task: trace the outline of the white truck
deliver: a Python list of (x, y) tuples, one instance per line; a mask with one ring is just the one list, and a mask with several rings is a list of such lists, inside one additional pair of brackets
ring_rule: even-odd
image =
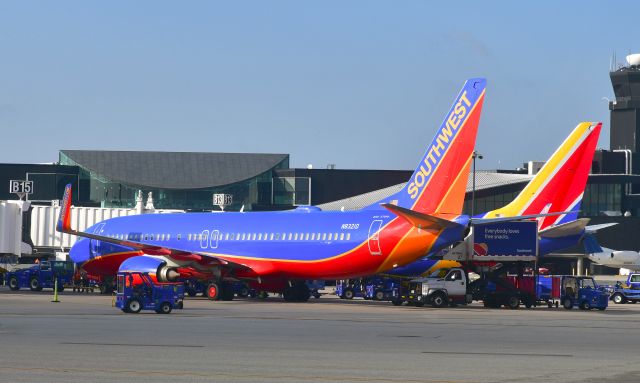
[(468, 280), (467, 275), (463, 269), (458, 268), (442, 269), (435, 272), (428, 277), (410, 280), (407, 301), (419, 307), (429, 304), (438, 308), (448, 306), (455, 306), (459, 304), (467, 304), (472, 302), (472, 295), (468, 290)]

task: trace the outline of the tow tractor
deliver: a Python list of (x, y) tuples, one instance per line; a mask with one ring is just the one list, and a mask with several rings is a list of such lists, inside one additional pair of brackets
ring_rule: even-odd
[(74, 266), (73, 262), (61, 261), (42, 261), (41, 263), (25, 268), (17, 269), (7, 273), (6, 277), (9, 286), (11, 290), (18, 290), (21, 288), (29, 288), (33, 291), (39, 291), (45, 288), (54, 288), (57, 279), (57, 287), (58, 291), (64, 291), (64, 286), (71, 283), (74, 273)]
[(606, 289), (610, 294), (610, 298), (615, 304), (634, 303), (640, 301), (640, 273), (633, 273), (628, 276), (626, 283), (617, 282), (615, 286), (607, 286)]
[(183, 282), (165, 282), (161, 283), (154, 280), (148, 273), (136, 272), (119, 272), (117, 275), (117, 289), (115, 306), (119, 308), (126, 313), (138, 313), (142, 310), (153, 310), (160, 314), (168, 314), (174, 309), (182, 309), (185, 291)]
[[(609, 294), (599, 288), (592, 277), (580, 276), (549, 276), (551, 287), (548, 303), (550, 308), (555, 300), (557, 306), (558, 301), (564, 308), (569, 310), (575, 307), (578, 307), (583, 310), (590, 310), (593, 308), (600, 310), (604, 310), (608, 307)], [(540, 278), (539, 285), (544, 278)]]

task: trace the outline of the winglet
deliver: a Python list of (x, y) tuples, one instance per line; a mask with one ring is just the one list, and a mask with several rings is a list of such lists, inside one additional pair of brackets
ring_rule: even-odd
[(382, 206), (398, 216), (408, 221), (414, 226), (418, 228), (427, 230), (428, 229), (441, 230), (450, 227), (463, 226), (455, 222), (430, 215), (425, 214), (391, 204), (382, 204)]
[(72, 200), (72, 185), (67, 183), (65, 190), (59, 215), (56, 227), (56, 230), (60, 232), (72, 232), (71, 226), (70, 211)]

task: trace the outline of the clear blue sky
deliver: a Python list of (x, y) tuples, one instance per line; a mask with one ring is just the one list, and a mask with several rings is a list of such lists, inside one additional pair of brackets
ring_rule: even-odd
[(333, 162), (340, 168), (413, 169), (464, 80), (472, 76), (488, 77), (488, 90), (476, 148), (485, 155), (480, 168), (513, 168), (530, 159), (544, 160), (580, 120), (601, 120), (606, 124), (598, 147), (609, 148), (609, 111), (604, 97), (613, 97), (608, 72), (613, 50), (621, 61), (629, 51), (640, 52), (640, 2), (542, 1), (538, 2), (502, 1), (320, 1), (184, 1), (180, 2), (144, 1), (2, 1), (0, 7), (0, 127), (2, 132), (0, 162), (56, 162), (58, 149), (142, 150), (291, 153), (291, 166), (303, 167), (310, 163), (320, 169)]

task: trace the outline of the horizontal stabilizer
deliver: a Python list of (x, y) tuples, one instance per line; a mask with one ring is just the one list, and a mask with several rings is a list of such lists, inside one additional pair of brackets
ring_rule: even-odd
[(562, 224), (550, 227), (540, 232), (540, 237), (547, 238), (557, 238), (576, 235), (581, 235), (589, 221), (589, 219), (585, 218), (581, 218), (574, 221), (572, 221)]
[(471, 223), (475, 225), (487, 224), (491, 223), (502, 222), (529, 220), (542, 217), (555, 216), (566, 214), (571, 212), (555, 212), (553, 213), (535, 214), (505, 217), (487, 218), (471, 218)]
[(381, 205), (398, 216), (403, 218), (409, 222), (414, 226), (421, 229), (430, 230), (440, 230), (451, 227), (460, 226), (464, 226), (455, 222), (430, 215), (425, 214), (391, 204), (383, 204)]
[(611, 222), (609, 223), (599, 224), (593, 225), (589, 225), (585, 227), (585, 231), (588, 233), (595, 233), (598, 231), (608, 227), (614, 226), (618, 224), (617, 222)]

